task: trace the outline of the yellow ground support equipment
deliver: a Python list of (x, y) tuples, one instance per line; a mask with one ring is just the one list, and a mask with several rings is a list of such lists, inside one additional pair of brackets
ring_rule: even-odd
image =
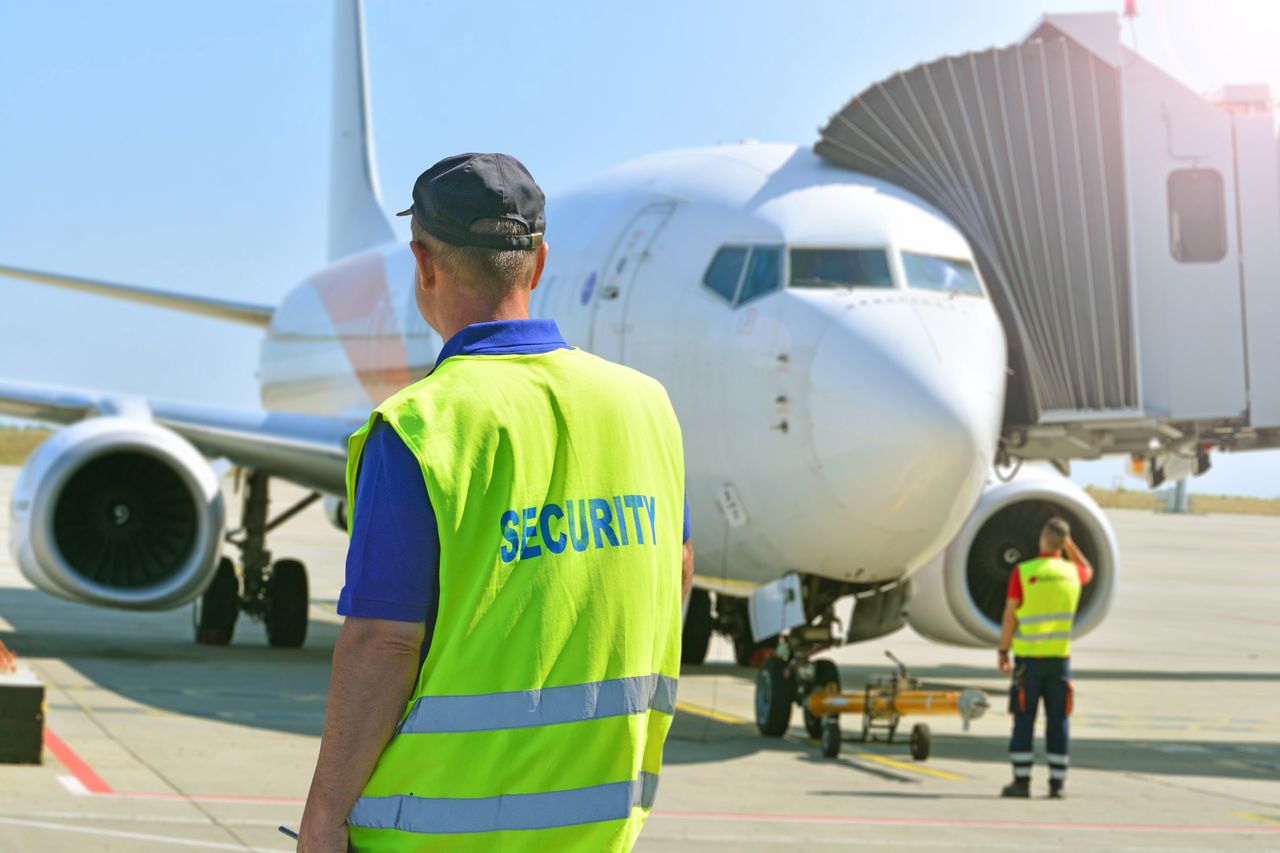
[[(981, 716), (989, 706), (987, 695), (978, 689), (952, 690), (923, 689), (919, 680), (910, 676), (907, 666), (889, 652), (885, 654), (897, 665), (898, 671), (890, 675), (874, 678), (859, 692), (840, 692), (833, 683), (809, 694), (805, 701), (806, 708), (813, 717), (822, 720), (821, 743), (824, 756), (833, 757), (839, 755), (843, 738), (838, 717), (844, 713), (860, 714), (862, 719), (861, 735), (855, 739), (865, 742), (882, 739), (878, 733), (884, 733), (883, 741), (893, 743), (901, 717), (908, 715), (931, 715), (959, 713), (967, 730), (970, 721)], [(915, 760), (926, 760), (931, 750), (931, 733), (927, 724), (917, 723), (912, 728), (909, 739), (910, 753)]]

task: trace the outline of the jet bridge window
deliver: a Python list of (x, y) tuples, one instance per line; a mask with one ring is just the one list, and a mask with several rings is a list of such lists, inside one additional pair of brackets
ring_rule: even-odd
[(790, 254), (791, 267), (790, 286), (794, 288), (851, 288), (855, 287), (892, 288), (893, 282), (889, 267), (887, 252), (881, 249), (793, 249)]
[(1225, 257), (1227, 248), (1224, 189), (1222, 177), (1218, 171), (1210, 169), (1173, 170), (1168, 177), (1168, 198), (1171, 253), (1177, 261), (1185, 263), (1217, 262)]
[(908, 286), (912, 288), (977, 296), (983, 295), (977, 276), (970, 261), (909, 252), (902, 252), (902, 259)]

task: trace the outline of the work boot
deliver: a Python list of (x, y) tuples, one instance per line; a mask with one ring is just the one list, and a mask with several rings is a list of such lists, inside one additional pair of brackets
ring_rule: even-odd
[(1050, 799), (1065, 799), (1064, 783), (1060, 781), (1051, 781), (1049, 787), (1049, 793), (1048, 795)]
[(1015, 778), (1011, 783), (1003, 787), (1001, 791), (1001, 796), (1007, 798), (1030, 798), (1030, 780), (1027, 778)]

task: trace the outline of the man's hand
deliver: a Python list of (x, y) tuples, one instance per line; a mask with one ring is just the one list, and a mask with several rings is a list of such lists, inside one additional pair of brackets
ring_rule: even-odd
[(331, 825), (326, 826), (320, 825), (319, 820), (301, 825), (296, 849), (298, 853), (347, 853), (349, 846), (349, 840), (347, 828), (344, 821), (335, 826)]
[(1005, 675), (1011, 674), (1012, 668), (1009, 652), (1005, 650), (998, 650), (998, 667), (1000, 672)]

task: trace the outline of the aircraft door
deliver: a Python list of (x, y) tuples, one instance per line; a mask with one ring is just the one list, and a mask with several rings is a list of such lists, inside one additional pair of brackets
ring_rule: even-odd
[(617, 361), (624, 361), (627, 326), (627, 310), (640, 268), (646, 262), (656, 237), (669, 219), (675, 207), (675, 203), (661, 203), (646, 206), (630, 222), (615, 246), (606, 265), (601, 272), (601, 281), (596, 290), (592, 312), (590, 351), (604, 358)]

